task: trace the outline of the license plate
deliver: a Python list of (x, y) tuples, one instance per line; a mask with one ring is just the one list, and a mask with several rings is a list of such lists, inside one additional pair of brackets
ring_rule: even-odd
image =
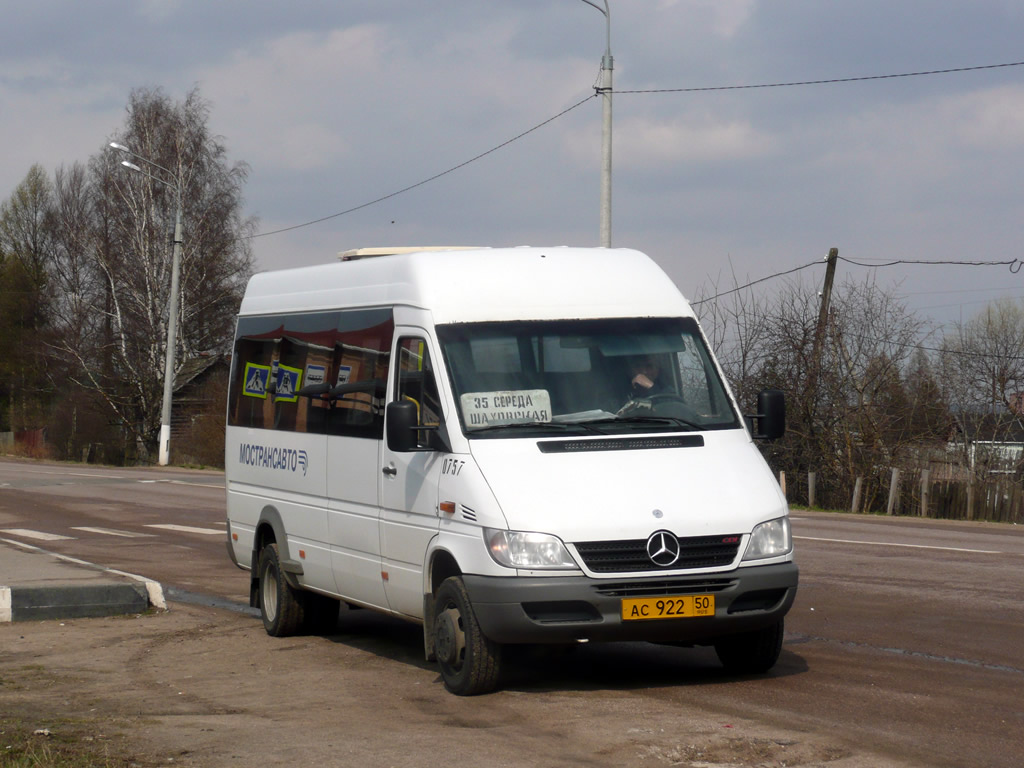
[(667, 619), (708, 616), (713, 616), (715, 612), (715, 595), (693, 595), (691, 596), (672, 596), (648, 598), (623, 599), (621, 605), (621, 616), (623, 621)]

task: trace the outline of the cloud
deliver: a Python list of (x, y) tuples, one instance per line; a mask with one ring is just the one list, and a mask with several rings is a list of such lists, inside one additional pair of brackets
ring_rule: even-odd
[[(666, 118), (646, 117), (629, 117), (613, 122), (614, 162), (617, 171), (651, 172), (670, 169), (684, 164), (688, 166), (738, 161), (770, 154), (776, 144), (771, 136), (758, 130), (748, 121), (740, 119), (717, 119), (709, 114), (700, 116), (686, 115)], [(591, 140), (582, 144), (578, 140), (567, 144), (566, 148), (580, 166), (587, 167), (599, 153), (599, 137), (592, 135)]]
[(726, 39), (734, 37), (751, 17), (757, 0), (659, 0), (657, 4), (658, 11), (681, 10), (677, 7), (685, 5), (685, 12), (699, 18), (698, 24), (707, 26), (717, 35)]
[(1024, 148), (1024, 86), (1004, 86), (943, 99), (936, 109), (937, 118), (952, 129), (952, 134), (964, 145), (984, 150), (999, 149), (1011, 150)]

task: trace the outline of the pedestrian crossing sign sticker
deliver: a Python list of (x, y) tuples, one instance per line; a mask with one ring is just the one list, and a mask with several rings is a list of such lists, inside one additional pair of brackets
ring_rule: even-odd
[(270, 367), (256, 364), (250, 362), (246, 364), (244, 375), (244, 382), (243, 395), (263, 399), (267, 398), (267, 386), (270, 376)]
[(297, 402), (298, 398), (298, 391), (301, 385), (302, 374), (303, 370), (280, 364), (278, 366), (276, 387), (274, 397), (274, 402)]

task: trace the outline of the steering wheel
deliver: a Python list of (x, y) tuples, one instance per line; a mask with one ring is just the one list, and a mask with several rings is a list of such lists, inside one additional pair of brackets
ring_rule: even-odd
[(649, 401), (652, 415), (676, 418), (692, 423), (699, 421), (699, 415), (687, 402), (681, 395), (674, 393), (659, 393), (651, 395), (644, 399)]

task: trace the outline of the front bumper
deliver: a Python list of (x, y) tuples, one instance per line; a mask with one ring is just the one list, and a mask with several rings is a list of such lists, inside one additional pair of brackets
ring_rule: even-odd
[[(724, 636), (760, 629), (780, 621), (792, 606), (798, 584), (798, 567), (792, 562), (739, 568), (729, 572), (655, 578), (595, 579), (585, 576), (555, 577), (494, 577), (470, 575), (462, 576), (483, 634), (498, 643), (569, 643), (581, 641), (649, 641), (699, 645), (711, 643)], [(715, 595), (715, 616), (635, 621), (621, 620), (622, 598), (691, 595)]]

